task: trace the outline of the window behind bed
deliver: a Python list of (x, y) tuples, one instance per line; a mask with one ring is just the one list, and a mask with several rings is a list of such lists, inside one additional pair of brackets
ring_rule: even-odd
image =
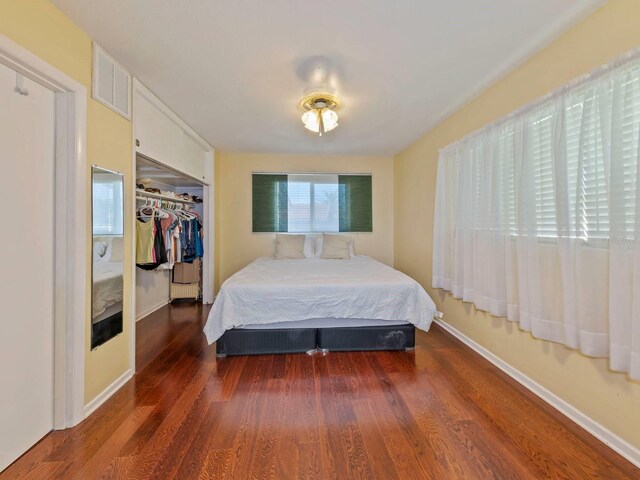
[(112, 235), (123, 236), (123, 219), (122, 215), (123, 193), (122, 179), (109, 172), (93, 172), (93, 235)]
[(253, 195), (253, 232), (372, 232), (372, 179), (370, 174), (349, 175), (335, 174), (276, 174), (254, 173), (252, 181)]

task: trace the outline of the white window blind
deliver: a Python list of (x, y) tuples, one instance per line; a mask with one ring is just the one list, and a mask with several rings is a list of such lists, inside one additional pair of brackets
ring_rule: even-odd
[(338, 174), (288, 174), (288, 232), (339, 232), (339, 211)]
[(535, 205), (535, 223), (536, 233), (542, 236), (556, 236), (557, 232), (555, 217), (554, 183), (553, 172), (552, 139), (553, 120), (549, 108), (543, 108), (528, 120), (530, 132), (531, 144), (530, 157), (533, 164), (532, 175), (531, 179), (534, 183)]
[[(582, 85), (562, 98), (546, 102), (515, 119), (457, 145), (455, 156), (471, 164), (465, 172), (475, 172), (469, 184), (474, 200), (472, 223), (476, 229), (501, 230), (507, 229), (513, 233), (531, 233), (544, 238), (564, 237), (591, 240), (609, 240), (611, 231), (611, 222), (616, 221), (625, 239), (635, 230), (638, 140), (640, 129), (640, 65), (628, 65), (617, 79), (605, 79), (596, 85)], [(622, 210), (610, 208), (611, 195), (617, 198)], [(620, 108), (619, 115), (613, 120), (611, 108)], [(516, 148), (521, 149), (523, 159), (517, 156)], [(619, 185), (619, 189), (612, 189), (610, 185)]]
[(108, 174), (103, 177), (98, 174), (94, 174), (93, 187), (93, 235), (123, 235), (123, 221), (122, 214), (123, 197), (122, 180), (119, 178), (113, 181), (113, 174)]

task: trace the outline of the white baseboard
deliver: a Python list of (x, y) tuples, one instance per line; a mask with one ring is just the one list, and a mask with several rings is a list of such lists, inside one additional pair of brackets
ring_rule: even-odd
[(444, 321), (436, 319), (435, 323), (437, 324), (519, 383), (601, 441), (635, 465), (640, 467), (640, 448), (632, 445), (559, 397), (477, 343)]
[(136, 314), (136, 322), (147, 316), (166, 305), (170, 303), (170, 299), (168, 296), (167, 298), (156, 304), (146, 309), (142, 312)]
[(133, 371), (129, 369), (118, 378), (85, 406), (85, 419), (89, 416), (115, 393), (128, 381), (133, 377)]

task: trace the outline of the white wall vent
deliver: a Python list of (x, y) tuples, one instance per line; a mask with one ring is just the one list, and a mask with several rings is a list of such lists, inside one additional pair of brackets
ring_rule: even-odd
[(131, 75), (97, 44), (93, 41), (93, 61), (92, 84), (92, 98), (100, 102), (126, 118), (130, 120), (131, 104)]

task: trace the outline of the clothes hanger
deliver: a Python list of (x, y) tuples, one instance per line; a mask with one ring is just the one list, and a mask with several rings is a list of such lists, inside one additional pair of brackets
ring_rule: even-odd
[(163, 210), (162, 205), (162, 200), (156, 198), (154, 206), (152, 207), (157, 214), (158, 214), (159, 218), (167, 218), (170, 216)]

